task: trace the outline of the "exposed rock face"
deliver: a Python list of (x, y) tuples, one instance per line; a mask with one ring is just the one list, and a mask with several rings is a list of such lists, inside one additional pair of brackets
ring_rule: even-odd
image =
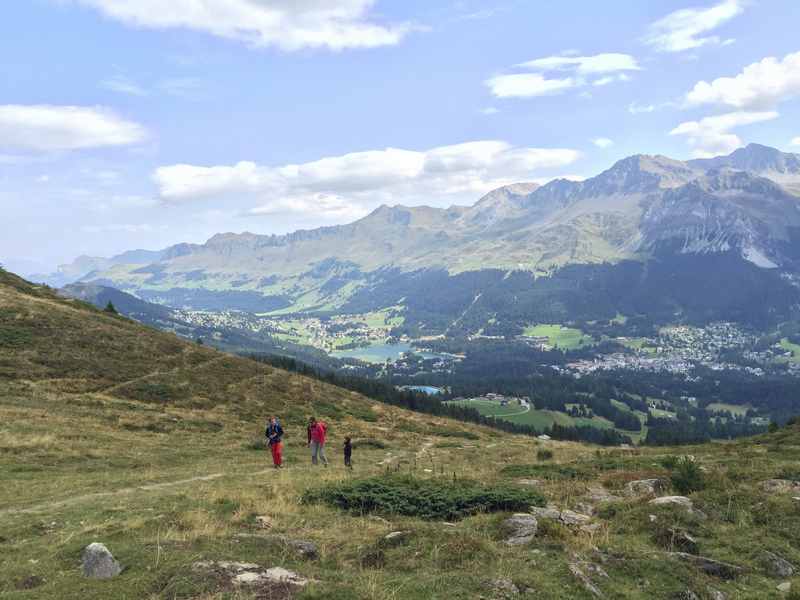
[(708, 575), (728, 580), (735, 578), (743, 572), (743, 568), (741, 567), (706, 557), (694, 555), (683, 552), (672, 552), (667, 555), (677, 559), (691, 564)]
[(788, 493), (795, 493), (800, 492), (800, 482), (784, 479), (770, 479), (761, 482), (760, 486), (762, 491), (773, 494)]
[(577, 526), (586, 524), (592, 520), (590, 516), (569, 510), (561, 510), (557, 508), (549, 507), (544, 508), (540, 507), (531, 507), (529, 512), (536, 517), (556, 521), (568, 526)]
[(116, 577), (122, 572), (122, 568), (104, 544), (95, 542), (87, 546), (82, 553), (82, 569), (84, 576), (91, 578), (104, 579)]
[(666, 481), (662, 479), (644, 479), (642, 480), (630, 481), (625, 488), (626, 495), (633, 496), (641, 496), (656, 495), (666, 490), (668, 486)]
[(679, 506), (688, 510), (691, 510), (695, 507), (691, 500), (685, 496), (662, 496), (659, 498), (653, 498), (649, 503), (658, 506)]
[(511, 598), (515, 598), (519, 596), (521, 591), (517, 585), (510, 579), (506, 578), (500, 578), (488, 582), (487, 587), (492, 594), (492, 597), (498, 600), (505, 600)]
[(503, 526), (510, 535), (504, 542), (509, 545), (523, 545), (529, 543), (536, 535), (538, 528), (538, 520), (532, 515), (528, 514), (518, 513), (507, 519), (503, 522)]
[(601, 578), (608, 578), (606, 571), (599, 565), (573, 557), (568, 566), (571, 573), (583, 586), (590, 594), (597, 598), (601, 599), (605, 597), (601, 590), (597, 586), (592, 579)]
[(760, 560), (761, 563), (768, 575), (775, 578), (788, 578), (794, 575), (795, 569), (793, 565), (783, 558), (773, 552), (765, 550), (761, 553)]
[(281, 567), (266, 568), (254, 563), (246, 563), (231, 561), (198, 561), (191, 566), (195, 572), (204, 572), (222, 579), (225, 586), (248, 588), (254, 591), (259, 597), (276, 598), (288, 598), (293, 590), (299, 590), (313, 581), (294, 572)]

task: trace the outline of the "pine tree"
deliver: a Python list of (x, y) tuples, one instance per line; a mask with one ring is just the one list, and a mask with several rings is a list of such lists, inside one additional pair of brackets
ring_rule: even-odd
[(104, 309), (105, 312), (116, 315), (119, 314), (112, 301), (109, 300), (105, 308)]

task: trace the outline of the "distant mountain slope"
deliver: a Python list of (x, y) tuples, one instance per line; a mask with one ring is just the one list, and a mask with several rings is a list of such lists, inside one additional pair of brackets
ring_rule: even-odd
[[(661, 156), (638, 155), (625, 158), (595, 177), (582, 181), (556, 180), (545, 185), (517, 184), (490, 192), (471, 207), (447, 208), (382, 206), (355, 223), (283, 235), (219, 234), (201, 245), (182, 244), (159, 252), (159, 260), (146, 264), (111, 259), (114, 264), (84, 276), (84, 280), (113, 286), (169, 306), (217, 310), (228, 308), (257, 312), (301, 312), (334, 313), (366, 306), (378, 308), (375, 297), (408, 306), (420, 302), (428, 312), (439, 310), (427, 300), (442, 290), (450, 292), (442, 319), (436, 318), (438, 331), (466, 310), (474, 310), (498, 289), (508, 292), (506, 278), (527, 282), (520, 288), (529, 299), (510, 316), (505, 305), (496, 311), (486, 307), (476, 321), (541, 318), (544, 306), (560, 314), (569, 314), (574, 303), (559, 286), (564, 277), (625, 278), (640, 270), (643, 275), (625, 284), (649, 298), (643, 285), (662, 286), (648, 279), (656, 273), (670, 273), (678, 263), (698, 277), (713, 263), (725, 262), (728, 275), (747, 273), (751, 267), (772, 271), (767, 288), (782, 299), (772, 318), (785, 318), (795, 296), (800, 267), (800, 208), (792, 187), (800, 174), (800, 156), (752, 144), (725, 157), (684, 162)], [(707, 319), (728, 311), (732, 299), (707, 297)], [(672, 299), (672, 311), (679, 319), (691, 312), (684, 300)], [(619, 301), (605, 296), (593, 304), (612, 310), (623, 308)], [(543, 303), (533, 302), (538, 286), (547, 289)], [(585, 318), (605, 318), (607, 309), (586, 312)], [(735, 313), (747, 314), (750, 300), (743, 299)], [(683, 298), (697, 291), (675, 289), (669, 294)], [(759, 297), (760, 292), (743, 290), (735, 296)], [(462, 289), (461, 281), (483, 282)], [(580, 281), (576, 289), (598, 284)], [(502, 273), (499, 285), (492, 272)]]

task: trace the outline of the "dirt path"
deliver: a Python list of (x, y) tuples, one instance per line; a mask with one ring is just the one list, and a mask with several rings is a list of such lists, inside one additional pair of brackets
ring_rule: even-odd
[(156, 371), (128, 380), (114, 384), (99, 391), (98, 393), (108, 395), (119, 389), (129, 385), (133, 383), (162, 375), (174, 374), (182, 370), (189, 372), (200, 368), (204, 368), (216, 362), (229, 358), (231, 356), (223, 354), (222, 356), (218, 356), (198, 364), (188, 369), (183, 365), (179, 365), (171, 369), (164, 371)]
[[(108, 492), (99, 492), (69, 497), (59, 500), (23, 508), (13, 508), (0, 510), (0, 517), (19, 514), (29, 514), (66, 507), (88, 501), (124, 495), (142, 491), (153, 491), (175, 487), (195, 482), (213, 481), (231, 473), (214, 473), (180, 480), (128, 487)], [(262, 475), (272, 472), (271, 468), (248, 475)]]

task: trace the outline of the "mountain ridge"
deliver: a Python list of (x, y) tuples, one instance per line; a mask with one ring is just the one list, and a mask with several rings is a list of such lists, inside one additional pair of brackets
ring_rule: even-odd
[[(535, 279), (551, 277), (570, 266), (588, 274), (605, 264), (627, 273), (625, 264), (680, 263), (679, 256), (725, 255), (732, 264), (741, 261), (793, 281), (800, 273), (800, 200), (794, 192), (794, 181), (800, 182), (800, 156), (753, 144), (716, 159), (681, 161), (664, 156), (640, 154), (623, 158), (596, 176), (580, 181), (557, 179), (543, 185), (519, 183), (492, 190), (470, 207), (380, 206), (356, 222), (278, 235), (219, 233), (203, 244), (181, 244), (156, 252), (157, 260), (147, 264), (121, 262), (119, 257), (110, 258), (108, 266), (83, 274), (79, 280), (113, 286), (146, 299), (174, 306), (202, 309), (224, 304), (226, 294), (247, 299), (247, 306), (266, 312), (341, 312), (363, 302), (364, 294), (393, 289), (401, 279), (422, 282), (430, 273), (445, 272), (447, 286), (462, 275), (498, 272), (522, 272)], [(431, 294), (427, 288), (406, 289), (406, 296), (390, 292), (391, 302), (403, 301), (409, 294)]]

